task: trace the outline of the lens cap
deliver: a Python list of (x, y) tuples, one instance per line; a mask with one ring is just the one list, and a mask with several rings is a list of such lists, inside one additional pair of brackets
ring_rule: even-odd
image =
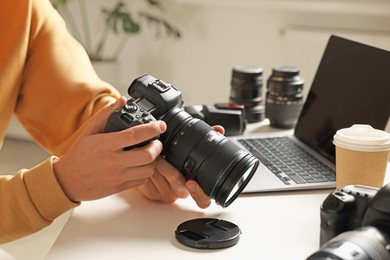
[(235, 245), (239, 240), (241, 232), (238, 226), (230, 222), (223, 220), (212, 218), (201, 218), (182, 222), (177, 228), (175, 233), (178, 241), (183, 244), (189, 247), (200, 249), (216, 249), (229, 247)]

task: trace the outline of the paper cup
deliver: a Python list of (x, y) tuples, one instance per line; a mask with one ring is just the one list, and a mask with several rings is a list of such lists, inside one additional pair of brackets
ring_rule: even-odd
[(336, 147), (336, 186), (339, 188), (348, 185), (362, 185), (379, 188), (383, 186), (390, 149), (390, 134), (384, 131), (372, 128), (370, 125), (355, 124), (349, 128), (339, 129), (334, 136), (333, 142)]

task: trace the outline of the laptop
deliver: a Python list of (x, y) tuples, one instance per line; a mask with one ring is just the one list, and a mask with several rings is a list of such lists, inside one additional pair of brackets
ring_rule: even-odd
[[(338, 129), (349, 127), (354, 124), (368, 124), (377, 129), (385, 130), (390, 114), (390, 52), (333, 35), (328, 42), (307, 97), (294, 130), (284, 134), (275, 136), (260, 134), (229, 137), (236, 143), (252, 152), (262, 162), (243, 193), (289, 190), (329, 188), (335, 188), (335, 147), (332, 142), (334, 135)], [(275, 144), (282, 142), (282, 147), (278, 148)], [(276, 148), (273, 152), (271, 148)]]

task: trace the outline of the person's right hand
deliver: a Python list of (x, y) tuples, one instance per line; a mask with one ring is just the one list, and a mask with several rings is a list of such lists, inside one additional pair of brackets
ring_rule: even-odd
[(154, 122), (133, 127), (122, 131), (109, 133), (103, 133), (108, 118), (117, 108), (125, 106), (126, 98), (120, 98), (113, 104), (104, 109), (90, 121), (80, 136), (71, 146), (64, 155), (60, 157), (53, 162), (53, 169), (56, 176), (66, 195), (73, 201), (82, 201), (98, 199), (146, 183), (155, 170), (154, 161), (162, 151), (162, 145), (160, 141), (155, 140), (142, 147), (133, 149), (126, 151), (122, 148), (129, 146), (148, 140), (163, 133), (166, 129), (166, 124), (162, 121)]

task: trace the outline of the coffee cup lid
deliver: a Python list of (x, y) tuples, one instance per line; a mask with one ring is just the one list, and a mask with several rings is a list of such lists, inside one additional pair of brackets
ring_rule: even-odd
[(390, 134), (385, 131), (374, 129), (372, 126), (363, 124), (355, 124), (350, 127), (338, 130), (334, 136), (333, 143), (337, 146), (352, 150), (373, 152), (390, 150)]

